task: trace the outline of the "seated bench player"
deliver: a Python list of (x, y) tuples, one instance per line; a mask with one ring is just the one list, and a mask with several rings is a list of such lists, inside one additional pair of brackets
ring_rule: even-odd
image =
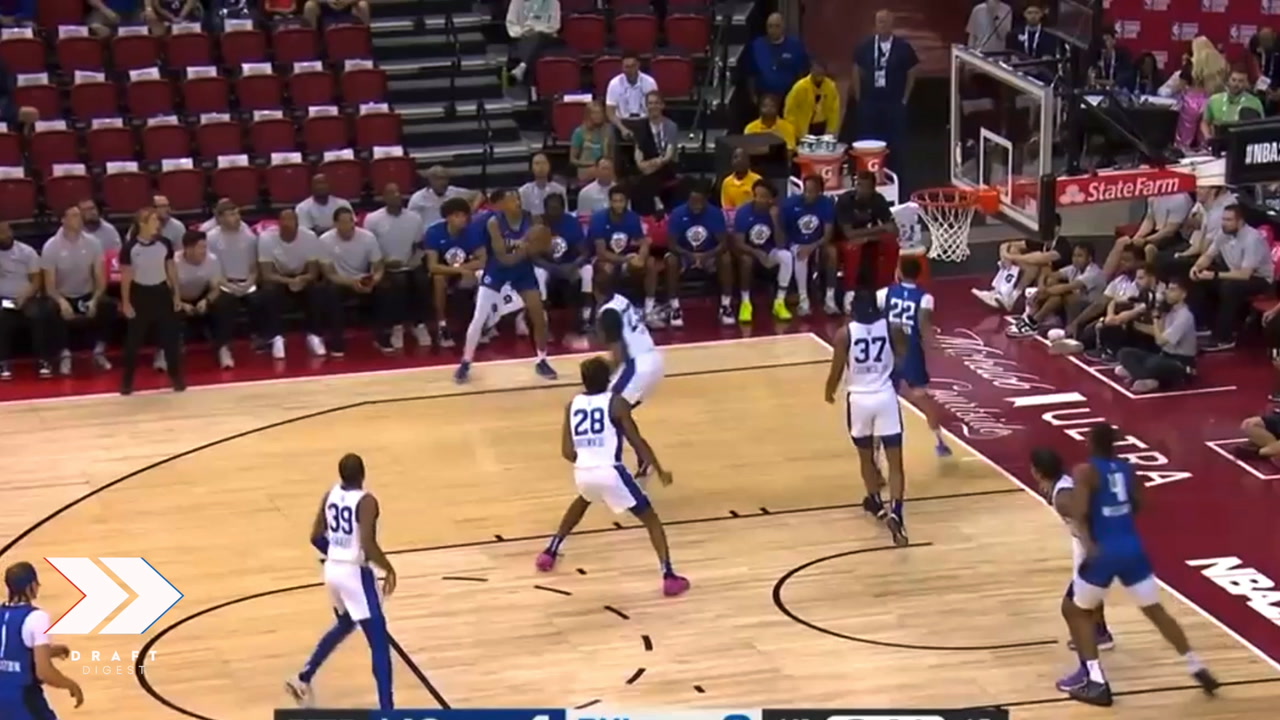
[(586, 335), (590, 328), (594, 298), (593, 287), (594, 269), (592, 262), (594, 253), (587, 243), (580, 219), (575, 215), (566, 212), (566, 200), (564, 195), (557, 192), (546, 195), (543, 201), (545, 212), (540, 220), (551, 232), (551, 250), (549, 255), (535, 259), (535, 271), (544, 303), (547, 299), (549, 287), (555, 286), (564, 288), (564, 296), (577, 309), (578, 325), (577, 332)]
[(1088, 306), (1105, 288), (1106, 280), (1101, 268), (1095, 263), (1092, 246), (1082, 242), (1078, 242), (1073, 245), (1070, 264), (1052, 274), (1041, 274), (1042, 279), (1036, 293), (1028, 295), (1025, 312), (1005, 333), (1011, 337), (1028, 337), (1036, 334), (1041, 324), (1051, 320), (1060, 322), (1063, 314), (1073, 315)]
[(1139, 292), (1135, 278), (1141, 265), (1138, 258), (1142, 251), (1138, 247), (1127, 246), (1121, 249), (1115, 261), (1115, 274), (1100, 295), (1069, 319), (1062, 338), (1053, 342), (1049, 352), (1056, 354), (1071, 354), (1097, 347), (1097, 331), (1102, 327), (1109, 308), (1116, 302), (1126, 302)]
[(786, 198), (781, 205), (782, 234), (788, 247), (794, 255), (794, 268), (798, 294), (797, 314), (804, 318), (812, 313), (809, 295), (810, 261), (820, 252), (819, 258), (827, 263), (825, 273), (829, 295), (825, 309), (828, 314), (839, 314), (834, 293), (838, 259), (833, 240), (835, 225), (835, 201), (824, 193), (822, 179), (817, 176), (808, 176), (803, 180), (804, 188), (803, 193)]
[(642, 278), (645, 298), (644, 305), (647, 322), (652, 326), (662, 326), (656, 307), (657, 263), (651, 256), (651, 239), (647, 236), (639, 215), (629, 208), (629, 195), (623, 187), (615, 186), (609, 191), (609, 207), (592, 214), (588, 229), (588, 239), (595, 247), (596, 273), (621, 273)]
[[(697, 271), (716, 274), (721, 291), (719, 317), (721, 325), (734, 325), (732, 297), (734, 279), (734, 261), (727, 235), (727, 226), (723, 210), (708, 203), (709, 188), (704, 181), (696, 181), (691, 189), (686, 203), (674, 208), (668, 218), (669, 246), (664, 265), (670, 308), (669, 324), (675, 328), (683, 327), (684, 323), (679, 297), (680, 278), (686, 271)], [(749, 285), (741, 289), (745, 302), (749, 302)]]
[(776, 202), (777, 192), (771, 183), (762, 179), (752, 185), (752, 200), (735, 210), (732, 232), (740, 267), (741, 298), (738, 316), (739, 323), (750, 323), (753, 319), (753, 309), (749, 294), (755, 267), (776, 271), (776, 290), (772, 308), (773, 316), (780, 321), (791, 320), (792, 316), (786, 304), (786, 295), (792, 280), (795, 256), (787, 248), (785, 236), (781, 229), (780, 210)]
[(486, 238), (473, 223), (470, 203), (464, 197), (453, 197), (444, 201), (440, 208), (442, 220), (429, 226), (424, 237), (425, 265), (432, 279), (433, 308), (437, 327), (437, 344), (443, 348), (454, 347), (456, 343), (448, 326), (448, 304), (450, 296), (458, 299), (465, 290), (469, 296), (477, 286), (487, 259)]

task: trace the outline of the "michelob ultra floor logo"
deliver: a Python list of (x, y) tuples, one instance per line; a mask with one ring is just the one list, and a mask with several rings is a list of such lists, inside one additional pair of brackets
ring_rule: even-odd
[[(54, 623), (48, 632), (57, 635), (90, 635), (109, 616), (128, 601), (129, 593), (118, 585), (92, 558), (45, 558), (49, 563), (85, 596)], [(142, 557), (128, 558), (97, 558), (99, 562), (117, 576), (137, 597), (97, 634), (107, 635), (139, 635), (144, 633), (184, 596)]]

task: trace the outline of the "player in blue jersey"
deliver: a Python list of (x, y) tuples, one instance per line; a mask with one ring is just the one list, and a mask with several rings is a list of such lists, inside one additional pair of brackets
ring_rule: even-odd
[(877, 291), (877, 302), (890, 324), (901, 329), (907, 341), (906, 350), (902, 363), (896, 368), (896, 379), (904, 395), (924, 412), (929, 427), (936, 436), (936, 452), (939, 457), (947, 457), (952, 454), (943, 437), (940, 424), (941, 407), (927, 392), (929, 377), (926, 364), (925, 344), (934, 345), (936, 334), (931, 318), (935, 307), (934, 297), (916, 284), (922, 269), (919, 259), (907, 255), (900, 260), (900, 282)]
[[(672, 328), (683, 327), (684, 323), (679, 296), (680, 278), (685, 271), (693, 271), (716, 274), (721, 291), (719, 317), (721, 325), (733, 325), (735, 321), (732, 306), (732, 296), (734, 280), (734, 264), (728, 237), (724, 211), (708, 202), (709, 187), (705, 181), (695, 181), (686, 203), (673, 208), (668, 218), (669, 247), (664, 262), (670, 309), (669, 323)], [(748, 287), (743, 288), (743, 295), (749, 303)]]
[(645, 299), (643, 308), (650, 324), (659, 324), (656, 305), (656, 293), (658, 274), (658, 264), (651, 254), (651, 240), (647, 235), (639, 215), (629, 208), (629, 198), (625, 189), (615, 185), (609, 192), (609, 207), (595, 212), (590, 219), (587, 239), (594, 247), (597, 264), (596, 273), (624, 273), (634, 276), (642, 276)]
[(444, 201), (441, 205), (442, 220), (428, 227), (423, 238), (424, 261), (432, 279), (434, 309), (437, 326), (437, 343), (442, 348), (454, 347), (455, 342), (448, 327), (448, 297), (452, 289), (473, 289), (477, 287), (487, 256), (485, 239), (472, 227), (472, 210), (466, 198), (455, 197)]
[(1090, 461), (1076, 467), (1073, 473), (1073, 487), (1069, 514), (1087, 556), (1077, 570), (1073, 586), (1073, 598), (1063, 602), (1063, 611), (1080, 659), (1080, 666), (1076, 671), (1058, 681), (1057, 687), (1074, 699), (1091, 705), (1108, 706), (1112, 705), (1112, 693), (1098, 658), (1095, 610), (1100, 607), (1108, 588), (1117, 579), (1126, 587), (1147, 618), (1184, 659), (1190, 672), (1206, 694), (1213, 695), (1219, 684), (1192, 650), (1182, 629), (1160, 603), (1158, 585), (1138, 532), (1135, 518), (1143, 503), (1143, 487), (1127, 461), (1116, 458), (1114, 450), (1116, 431), (1111, 425), (1102, 422), (1089, 430)]
[(33, 604), (41, 587), (35, 569), (29, 562), (19, 562), (7, 567), (4, 577), (8, 600), (0, 607), (0, 718), (7, 720), (56, 720), (56, 715), (45, 698), (43, 690), (44, 685), (67, 690), (74, 699), (76, 709), (84, 703), (83, 692), (77, 683), (66, 676), (53, 665), (53, 660), (66, 658), (71, 653), (66, 646), (53, 643), (47, 633), (52, 624), (48, 614)]
[(544, 199), (544, 214), (540, 221), (549, 229), (551, 236), (551, 249), (547, 255), (536, 258), (535, 272), (538, 279), (543, 300), (547, 300), (549, 287), (557, 285), (565, 289), (565, 296), (573, 306), (578, 308), (579, 332), (584, 334), (588, 331), (592, 316), (594, 267), (592, 263), (594, 254), (590, 245), (586, 242), (582, 224), (577, 216), (566, 212), (566, 198), (558, 192), (549, 194)]
[(753, 201), (738, 208), (735, 212), (732, 230), (740, 261), (740, 282), (743, 295), (740, 304), (738, 319), (740, 323), (750, 323), (753, 319), (753, 308), (749, 294), (752, 283), (754, 268), (758, 266), (776, 272), (776, 292), (772, 307), (773, 316), (780, 321), (792, 320), (792, 315), (786, 305), (786, 295), (793, 277), (795, 256), (788, 250), (785, 234), (781, 230), (780, 210), (776, 202), (776, 190), (767, 180), (758, 180), (753, 186)]
[(531, 215), (522, 209), (518, 192), (498, 189), (490, 196), (495, 212), (486, 220), (487, 258), (477, 295), (475, 309), (467, 331), (462, 360), (454, 375), (456, 383), (468, 382), (475, 352), (490, 318), (500, 313), (504, 287), (509, 285), (512, 292), (518, 295), (528, 315), (537, 354), (535, 372), (544, 379), (553, 380), (558, 376), (547, 360), (548, 327), (532, 259), (543, 249), (532, 247), (527, 241), (534, 224)]
[(827, 283), (829, 301), (825, 309), (830, 314), (840, 314), (834, 299), (835, 278), (838, 262), (832, 240), (835, 226), (835, 204), (833, 199), (825, 194), (823, 179), (815, 175), (804, 178), (804, 189), (801, 194), (788, 197), (782, 204), (781, 213), (782, 226), (787, 245), (791, 248), (795, 258), (794, 267), (799, 299), (796, 313), (803, 317), (812, 314), (809, 296), (810, 262), (816, 253), (820, 253), (819, 258), (825, 258), (826, 266), (825, 276)]

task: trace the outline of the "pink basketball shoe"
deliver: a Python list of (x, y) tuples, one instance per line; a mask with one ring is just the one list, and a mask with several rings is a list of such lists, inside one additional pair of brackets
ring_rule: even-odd
[(537, 569), (542, 572), (548, 572), (554, 569), (557, 558), (555, 554), (547, 551), (544, 551), (537, 556), (535, 563)]
[(663, 581), (663, 595), (670, 597), (678, 596), (688, 591), (691, 586), (690, 581), (684, 577), (672, 574), (665, 577)]

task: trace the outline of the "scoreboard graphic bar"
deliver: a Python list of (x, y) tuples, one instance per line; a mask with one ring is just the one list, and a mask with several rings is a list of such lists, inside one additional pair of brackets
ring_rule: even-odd
[(1008, 710), (997, 708), (983, 708), (940, 710), (880, 709), (872, 710), (818, 709), (702, 709), (694, 710), (672, 709), (603, 709), (594, 707), (584, 710), (558, 708), (540, 709), (477, 709), (449, 710), (433, 709), (392, 711), (327, 709), (301, 710), (275, 710), (274, 720), (1011, 720)]

